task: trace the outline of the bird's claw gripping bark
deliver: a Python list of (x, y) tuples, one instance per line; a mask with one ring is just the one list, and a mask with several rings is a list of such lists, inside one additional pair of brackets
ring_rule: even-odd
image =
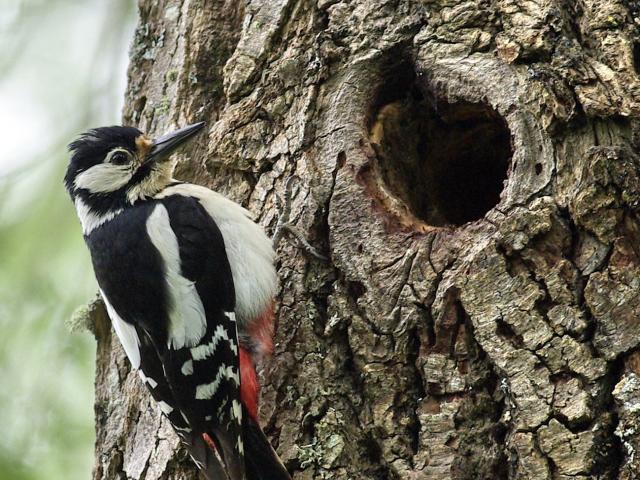
[(300, 178), (292, 174), (288, 179), (285, 186), (284, 199), (278, 198), (278, 203), (281, 211), (275, 228), (272, 240), (274, 249), (276, 250), (285, 233), (289, 234), (288, 240), (293, 243), (292, 239), (295, 239), (297, 248), (300, 248), (313, 257), (324, 262), (329, 262), (328, 258), (320, 253), (316, 248), (312, 246), (299, 229), (290, 222), (291, 207), (293, 196), (293, 190), (294, 182)]

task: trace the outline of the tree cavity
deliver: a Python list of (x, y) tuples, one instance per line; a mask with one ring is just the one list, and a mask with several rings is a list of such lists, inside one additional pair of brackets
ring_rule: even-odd
[(390, 69), (373, 100), (368, 121), (370, 140), (376, 151), (374, 168), (388, 193), (400, 200), (411, 215), (431, 226), (439, 227), (460, 225), (483, 218), (488, 211), (498, 204), (507, 176), (512, 155), (511, 134), (506, 122), (493, 108), (486, 104), (459, 100), (451, 101), (436, 93), (431, 83), (418, 76), (409, 62)]

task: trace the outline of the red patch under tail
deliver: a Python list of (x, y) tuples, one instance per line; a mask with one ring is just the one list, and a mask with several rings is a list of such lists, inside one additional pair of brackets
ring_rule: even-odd
[(205, 442), (213, 452), (217, 452), (218, 451), (214, 441), (213, 440), (207, 433), (203, 433), (202, 436)]
[(261, 315), (251, 322), (248, 333), (257, 351), (259, 356), (270, 355), (273, 353), (274, 315), (275, 302), (272, 302), (264, 311)]
[(245, 407), (254, 421), (257, 422), (257, 416), (258, 398), (260, 389), (254, 364), (250, 354), (245, 348), (240, 347), (239, 353), (240, 375), (241, 380), (240, 389), (240, 394), (242, 403)]
[(257, 413), (260, 388), (256, 372), (255, 363), (263, 357), (273, 353), (273, 339), (274, 304), (272, 301), (261, 315), (251, 322), (247, 332), (251, 340), (251, 346), (247, 348), (240, 346), (239, 357), (241, 382), (240, 389), (241, 400), (246, 409), (253, 420), (258, 424), (258, 417)]

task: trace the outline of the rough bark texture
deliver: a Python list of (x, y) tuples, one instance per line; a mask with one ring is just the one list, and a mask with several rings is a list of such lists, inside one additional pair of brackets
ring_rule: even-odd
[[(469, 0), (214, 0), (142, 1), (132, 55), (124, 120), (156, 134), (198, 120), (208, 121), (209, 133), (183, 155), (177, 176), (218, 190), (246, 206), (269, 232), (273, 232), (287, 179), (295, 174), (291, 219), (330, 260), (324, 264), (284, 241), (277, 250), (280, 281), (276, 354), (263, 371), (262, 420), (269, 435), (295, 479), (634, 479), (640, 468), (640, 164), (634, 150), (634, 118), (640, 110), (638, 4), (635, 0)], [(198, 475), (129, 366), (102, 313), (97, 315), (98, 363), (96, 386), (97, 441), (95, 479), (192, 479)]]

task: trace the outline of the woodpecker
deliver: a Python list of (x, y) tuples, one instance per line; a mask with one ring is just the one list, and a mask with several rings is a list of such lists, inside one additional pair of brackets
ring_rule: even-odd
[(203, 121), (154, 139), (134, 127), (122, 126), (101, 127), (87, 131), (69, 145), (70, 159), (64, 181), (79, 217), (101, 295), (115, 331), (130, 362), (208, 480), (282, 480), (291, 478), (259, 426), (257, 411), (259, 388), (255, 365), (272, 351), (273, 310), (277, 281), (272, 243), (243, 207), (205, 187), (174, 180), (171, 154), (204, 128)]

